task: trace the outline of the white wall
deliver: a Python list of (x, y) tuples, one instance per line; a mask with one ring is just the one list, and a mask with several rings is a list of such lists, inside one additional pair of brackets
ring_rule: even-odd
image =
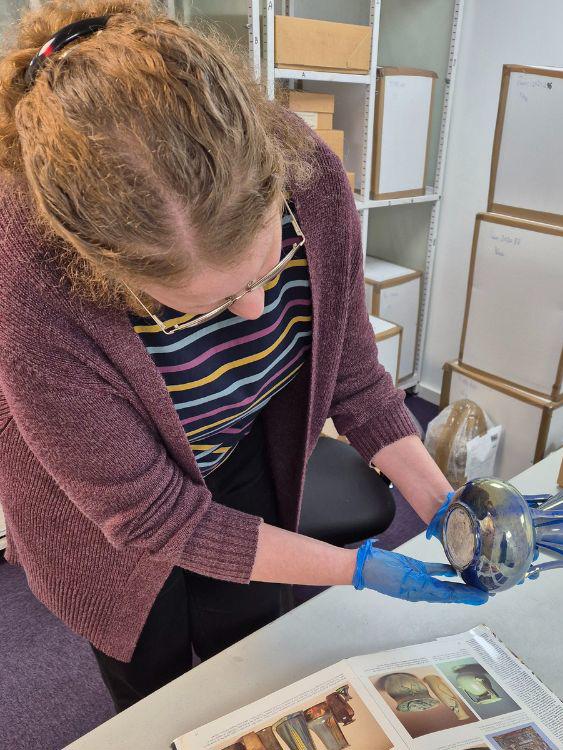
[(422, 373), (422, 388), (440, 392), (443, 362), (457, 357), (462, 327), (468, 270), (475, 214), (486, 210), (492, 147), (503, 63), (510, 63), (563, 67), (563, 0), (465, 0), (465, 8), (445, 175), (444, 191), (435, 261), (429, 320)]

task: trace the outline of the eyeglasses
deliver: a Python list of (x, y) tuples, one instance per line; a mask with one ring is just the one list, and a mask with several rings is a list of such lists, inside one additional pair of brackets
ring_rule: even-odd
[(169, 335), (184, 329), (193, 327), (206, 322), (218, 316), (247, 294), (275, 279), (289, 263), (299, 249), (305, 242), (305, 238), (298, 223), (285, 198), (284, 199), (285, 207), (290, 215), (294, 229), (301, 238), (299, 242), (294, 244), (290, 251), (267, 274), (256, 280), (249, 282), (243, 291), (238, 294), (226, 298), (224, 303), (209, 312), (195, 316), (188, 321), (168, 327), (155, 315), (150, 311), (125, 282), (121, 282), (157, 325), (163, 333)]

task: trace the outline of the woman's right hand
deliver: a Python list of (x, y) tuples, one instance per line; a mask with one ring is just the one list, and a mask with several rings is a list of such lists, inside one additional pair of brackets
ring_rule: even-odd
[(461, 603), (471, 605), (480, 605), (486, 603), (489, 597), (487, 592), (464, 584), (438, 580), (434, 576), (454, 576), (458, 573), (449, 565), (441, 563), (426, 563), (400, 554), (375, 547), (371, 538), (358, 549), (353, 583), (356, 589), (368, 588), (390, 596), (411, 601), (422, 601), (444, 603)]

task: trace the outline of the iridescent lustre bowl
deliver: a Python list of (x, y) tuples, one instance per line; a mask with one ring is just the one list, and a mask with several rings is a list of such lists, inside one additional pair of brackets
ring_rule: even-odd
[(449, 562), (459, 573), (466, 583), (490, 592), (499, 592), (510, 588), (531, 574), (547, 569), (563, 566), (563, 560), (531, 566), (536, 548), (563, 554), (563, 510), (558, 507), (557, 495), (535, 508), (537, 497), (544, 499), (548, 496), (523, 496), (512, 484), (493, 478), (484, 478), (469, 481), (455, 493), (445, 513), (442, 528), (442, 543)]

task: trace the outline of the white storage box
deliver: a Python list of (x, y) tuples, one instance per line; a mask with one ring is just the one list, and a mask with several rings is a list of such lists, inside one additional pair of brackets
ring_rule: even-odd
[(398, 381), (403, 380), (414, 373), (414, 363), (418, 328), (422, 272), (368, 256), (366, 260), (365, 271), (365, 282), (372, 290), (371, 309), (372, 315), (391, 321), (402, 327), (403, 331), (399, 364)]
[(436, 73), (431, 71), (408, 68), (384, 67), (378, 69), (371, 192), (374, 199), (421, 195), (425, 194), (428, 147), (430, 136), (431, 119)]
[(555, 227), (493, 214), (478, 214), (476, 219), (465, 312), (459, 359), (460, 363), (469, 368), (498, 378), (514, 386), (530, 390), (536, 394), (551, 400), (560, 400), (563, 363), (563, 228)]
[(397, 385), (399, 374), (399, 365), (403, 331), (402, 326), (375, 316), (371, 314), (370, 321), (375, 334), (378, 351), (378, 360), (392, 376), (394, 385)]
[(516, 216), (536, 221), (563, 226), (563, 140), (560, 133), (563, 116), (563, 69), (516, 65), (504, 65), (492, 157), (488, 204), (488, 211)]
[(440, 407), (442, 410), (450, 403), (460, 399), (470, 399), (480, 406), (496, 425), (501, 425), (503, 429), (498, 452), (495, 473), (497, 477), (506, 480), (526, 469), (550, 453), (563, 445), (563, 401), (555, 402), (534, 396), (528, 392), (507, 385), (493, 378), (467, 370), (457, 362), (444, 364), (444, 369)]

